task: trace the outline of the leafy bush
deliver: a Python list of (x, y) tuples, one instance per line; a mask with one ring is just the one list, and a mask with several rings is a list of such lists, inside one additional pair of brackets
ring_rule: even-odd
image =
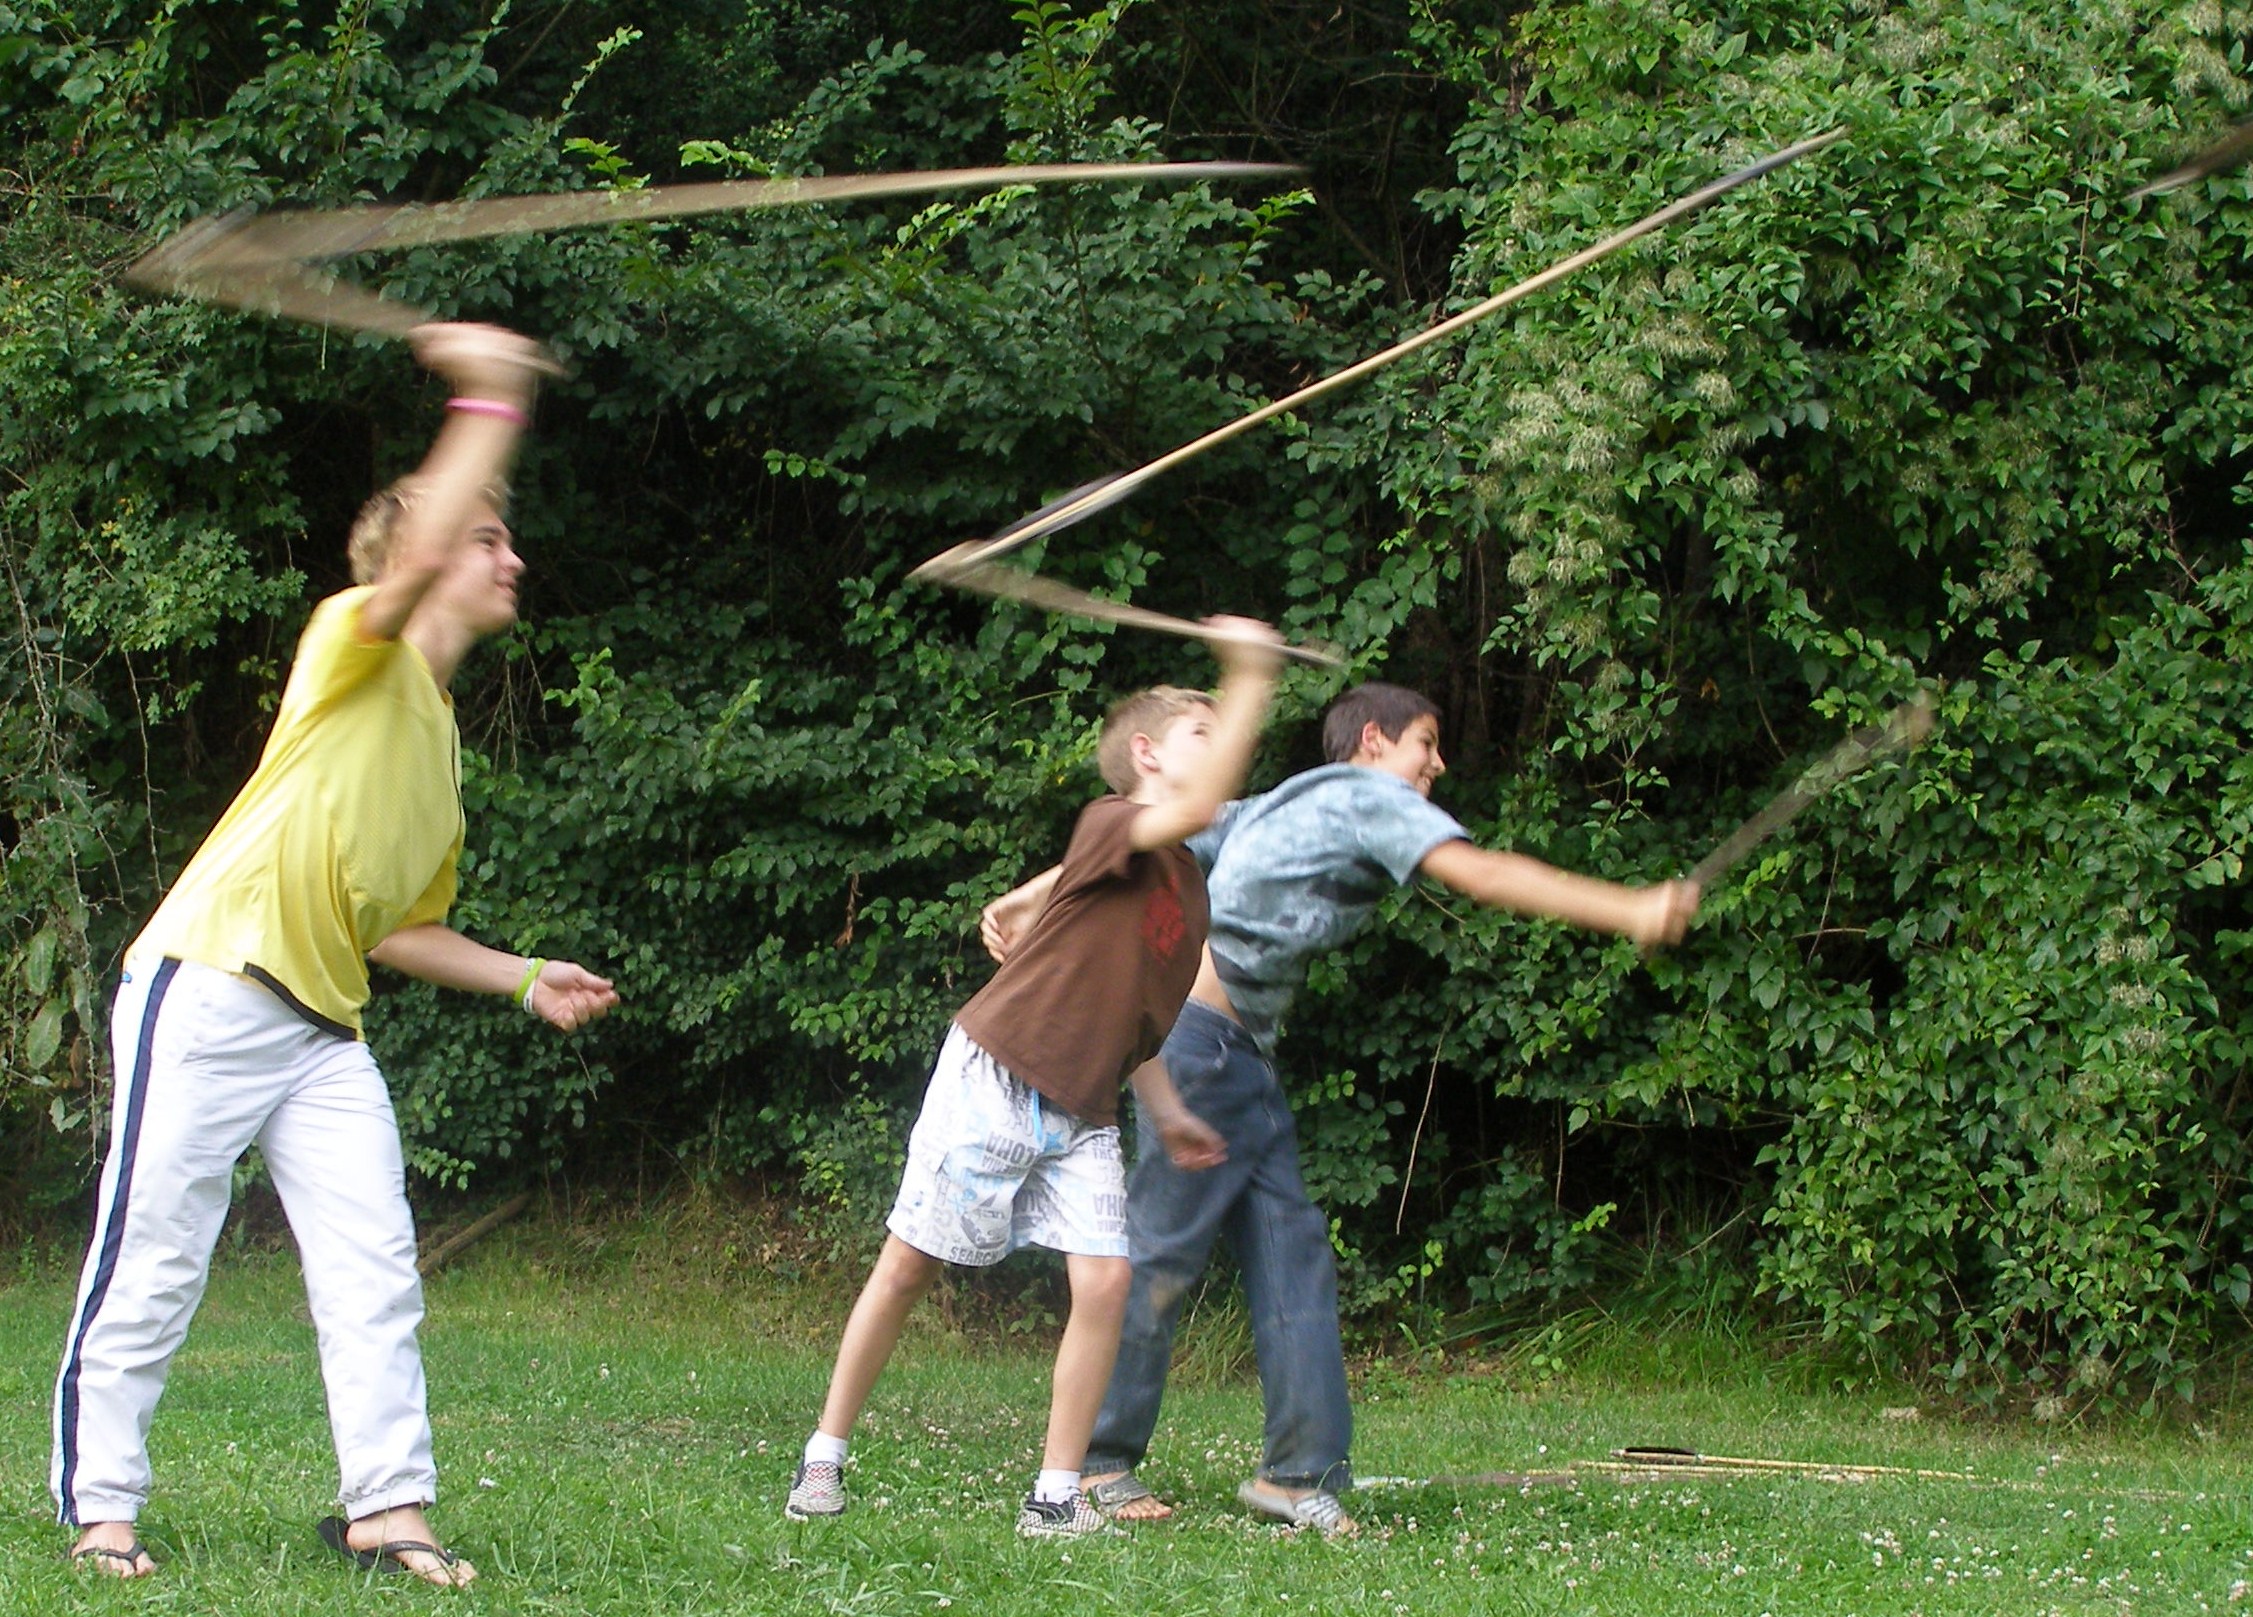
[[(1510, 57), (1442, 33), (1435, 46), (1481, 90), (1456, 141), (1470, 287), (1503, 282), (1719, 169), (1827, 126), (1849, 142), (1482, 332), (1429, 392), (1425, 431), (1388, 464), (1440, 573), (1514, 586), (1464, 628), (1520, 673), (1516, 730), (1531, 776), (1500, 799), (1492, 830), (1572, 864), (1657, 874), (1775, 787), (1779, 768), (1921, 684), (1945, 690), (1939, 740), (1911, 763), (1849, 787), (1714, 897), (1703, 941), (1640, 977), (1626, 951), (1500, 922), (1401, 933), (1455, 968), (1422, 1012), (1424, 1052), (1393, 1063), (1403, 1087), (1440, 1051), (1502, 1096), (1570, 1108), (1555, 1180), (1587, 1172), (1592, 1208), (1649, 1131), (1758, 1156), (1745, 1196), (1767, 1230), (1755, 1249), (1765, 1286), (1865, 1352), (1938, 1364), (1970, 1387), (2006, 1385), (2023, 1369), (2074, 1394), (2127, 1382), (2188, 1392), (2195, 1344), (2245, 1299), (2242, 1002), (2230, 987), (2244, 909), (2227, 890), (2244, 852), (2242, 649), (2245, 546), (2245, 183), (2238, 177), (2163, 203), (2112, 201), (2247, 94), (2218, 15), (2152, 28), (2123, 8), (1756, 6), (1729, 13), (1667, 5), (1534, 7)], [(1512, 1234), (1537, 1226), (1482, 1174), (1457, 1202), (1454, 1227)], [(1488, 1292), (1578, 1283), (1499, 1246)], [(1509, 934), (1506, 984), (1464, 969)]]

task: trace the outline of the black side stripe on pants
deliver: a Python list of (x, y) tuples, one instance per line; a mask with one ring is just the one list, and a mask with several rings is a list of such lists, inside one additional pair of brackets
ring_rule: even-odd
[(124, 1121), (119, 1140), (116, 1186), (100, 1227), (102, 1240), (95, 1271), (72, 1340), (58, 1392), (59, 1434), (62, 1462), (60, 1485), (61, 1505), (69, 1525), (78, 1525), (75, 1486), (78, 1457), (79, 1390), (84, 1342), (115, 1275), (123, 1238), (144, 1111), (150, 1063), (159, 1010), (180, 962), (166, 957), (159, 966), (145, 1001), (132, 1069), (123, 1099)]
[(296, 1015), (317, 1030), (337, 1038), (358, 1043), (360, 1035), (351, 1027), (323, 1016), (306, 1005), (275, 976), (255, 963), (245, 963), (241, 973), (265, 988), (279, 999)]

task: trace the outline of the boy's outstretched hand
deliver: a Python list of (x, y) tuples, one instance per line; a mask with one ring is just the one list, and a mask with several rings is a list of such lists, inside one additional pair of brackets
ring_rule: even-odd
[(605, 1015), (620, 1002), (611, 980), (600, 977), (571, 961), (550, 960), (542, 968), (532, 991), (532, 1009), (541, 1019), (568, 1033)]
[(1643, 913), (1629, 934), (1645, 953), (1680, 942), (1696, 912), (1702, 895), (1697, 884), (1685, 879), (1678, 879), (1644, 889), (1642, 896)]

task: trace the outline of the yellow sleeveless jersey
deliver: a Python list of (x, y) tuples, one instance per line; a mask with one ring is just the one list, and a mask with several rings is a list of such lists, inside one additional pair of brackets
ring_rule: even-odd
[(281, 995), (310, 1020), (356, 1038), (368, 992), (366, 952), (403, 926), (442, 921), (452, 902), (464, 826), (459, 789), (459, 743), (452, 705), (418, 651), (404, 641), (362, 641), (357, 626), (373, 585), (344, 591), (319, 603), (300, 641), (271, 734), (256, 771), (196, 853), (130, 950), (129, 957), (169, 956), (252, 977)]

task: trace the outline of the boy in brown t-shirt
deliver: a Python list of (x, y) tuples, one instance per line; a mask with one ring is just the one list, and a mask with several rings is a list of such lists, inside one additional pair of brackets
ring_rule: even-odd
[(1079, 1491), (1080, 1466), (1115, 1356), (1130, 1276), (1116, 1096), (1127, 1080), (1177, 1165), (1198, 1169), (1219, 1160), (1219, 1137), (1181, 1106), (1155, 1056), (1193, 983), (1208, 923), (1202, 873), (1180, 843), (1204, 827), (1242, 783), (1278, 668), (1276, 636), (1250, 620), (1214, 619), (1236, 637), (1214, 643), (1225, 673), (1218, 703), (1204, 693), (1159, 686), (1116, 704), (1106, 718), (1097, 758), (1112, 791), (1082, 810), (1042, 919), (950, 1027), (909, 1143), (908, 1163), (880, 1257), (846, 1325), (822, 1415), (795, 1475), (785, 1513), (795, 1520), (839, 1515), (845, 1507), (842, 1468), (850, 1432), (911, 1311), (946, 1262), (988, 1266), (1024, 1244), (1064, 1253), (1072, 1304), (1057, 1356), (1042, 1467), (1016, 1523), (1025, 1536), (1078, 1535), (1105, 1525)]

